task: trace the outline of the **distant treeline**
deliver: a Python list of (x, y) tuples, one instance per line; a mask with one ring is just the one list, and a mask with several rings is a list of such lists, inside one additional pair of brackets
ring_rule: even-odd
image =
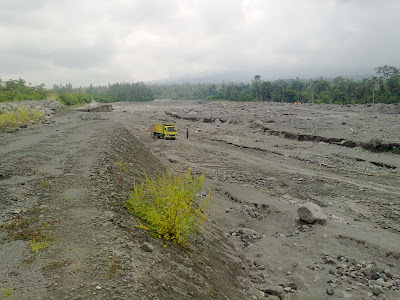
[(250, 84), (227, 82), (220, 84), (186, 84), (154, 85), (150, 86), (155, 98), (186, 99), (200, 99), (219, 100), (242, 101), (263, 101), (286, 102), (299, 102), (304, 103), (308, 102), (321, 103), (348, 104), (379, 103), (400, 103), (400, 71), (397, 67), (385, 66), (374, 69), (378, 75), (358, 81), (344, 78), (340, 76), (330, 80), (322, 78), (311, 80), (302, 80), (298, 78), (287, 80), (266, 81), (262, 80), (260, 75), (255, 76)]
[(74, 88), (71, 83), (64, 85), (53, 85), (52, 89), (46, 89), (44, 83), (36, 86), (27, 85), (25, 80), (20, 78), (17, 80), (2, 81), (0, 78), (0, 102), (26, 100), (39, 100), (50, 99), (57, 100), (67, 105), (73, 105), (90, 103), (94, 100), (98, 102), (109, 102), (128, 101), (132, 102), (147, 101), (153, 100), (154, 98), (152, 91), (142, 82), (132, 83), (126, 83), (126, 82), (110, 84), (106, 86), (94, 86)]
[[(83, 87), (73, 88), (70, 83), (63, 86), (62, 84), (58, 85), (53, 85), (51, 92), (59, 94), (61, 98), (66, 96), (70, 97), (81, 98), (86, 102), (88, 97), (98, 102), (108, 103), (111, 102), (133, 102), (150, 101), (154, 99), (153, 93), (143, 82), (131, 83), (124, 82), (111, 84), (105, 86), (93, 86), (92, 83), (89, 87), (81, 88)], [(83, 102), (77, 100), (81, 103)]]
[(49, 93), (45, 88), (45, 84), (41, 84), (36, 86), (31, 86), (31, 84), (26, 85), (26, 81), (20, 78), (18, 80), (14, 80), (2, 81), (0, 78), (0, 102), (3, 102), (19, 100), (41, 100), (46, 99)]
[(322, 78), (309, 80), (294, 79), (286, 80), (266, 81), (262, 80), (260, 75), (255, 75), (251, 82), (247, 84), (243, 83), (225, 82), (221, 84), (194, 84), (146, 85), (142, 82), (132, 83), (125, 82), (110, 84), (103, 86), (94, 86), (73, 88), (71, 84), (61, 85), (54, 85), (52, 89), (47, 90), (44, 84), (32, 86), (22, 79), (4, 81), (0, 80), (0, 102), (9, 101), (55, 99), (67, 105), (85, 104), (93, 101), (102, 102), (129, 102), (150, 101), (156, 98), (179, 99), (198, 99), (244, 101), (302, 102), (345, 104), (384, 103), (400, 103), (400, 69), (386, 65), (375, 69), (377, 75), (357, 81), (338, 76), (332, 80)]

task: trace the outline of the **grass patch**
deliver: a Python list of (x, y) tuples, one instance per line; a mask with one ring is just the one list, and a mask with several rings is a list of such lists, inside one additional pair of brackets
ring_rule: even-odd
[(18, 121), (14, 112), (5, 112), (0, 114), (0, 129), (8, 127), (17, 127), (18, 125)]
[(15, 113), (16, 115), (16, 119), (22, 124), (28, 124), (30, 121), (29, 112), (27, 108), (23, 105), (22, 106), (18, 106)]
[(110, 255), (109, 270), (109, 277), (112, 277), (119, 274), (123, 274), (123, 270), (122, 263), (115, 253), (114, 255), (114, 253)]
[(209, 202), (210, 196), (209, 194), (200, 206), (195, 203), (196, 194), (201, 189), (204, 179), (204, 175), (196, 178), (192, 178), (190, 170), (187, 174), (176, 177), (169, 176), (155, 179), (146, 178), (142, 184), (135, 184), (134, 189), (130, 197), (124, 204), (127, 209), (146, 223), (143, 228), (148, 229), (153, 235), (167, 240), (171, 240), (181, 245), (185, 245), (190, 234), (195, 232), (199, 229), (199, 225), (205, 221), (207, 216), (204, 212)]
[(40, 250), (45, 249), (50, 245), (53, 240), (50, 236), (46, 235), (38, 235), (29, 241), (29, 243), (31, 247), (32, 250), (37, 253)]
[(44, 270), (49, 270), (62, 268), (71, 264), (72, 264), (72, 261), (70, 260), (65, 260), (63, 261), (57, 261), (51, 262), (42, 268)]
[(0, 289), (1, 294), (2, 292), (1, 299), (6, 299), (12, 295), (14, 294), (12, 293), (14, 293), (12, 289), (8, 288), (2, 288), (4, 289)]
[(41, 229), (37, 226), (38, 222), (38, 218), (34, 218), (16, 217), (11, 223), (6, 225), (2, 225), (2, 227), (7, 231), (9, 239), (20, 240), (29, 240), (33, 238), (37, 235), (40, 230)]
[(42, 113), (37, 109), (28, 110), (24, 105), (19, 105), (14, 112), (9, 111), (5, 112), (0, 112), (0, 129), (7, 128), (16, 128), (16, 127), (29, 124), (32, 121), (36, 122), (43, 121), (44, 117)]
[(42, 122), (44, 119), (44, 117), (42, 113), (36, 108), (34, 108), (33, 110), (32, 108), (31, 115), (31, 119), (35, 122)]
[(33, 252), (37, 252), (48, 247), (54, 239), (50, 232), (50, 227), (55, 223), (54, 219), (48, 222), (41, 222), (37, 216), (34, 215), (40, 214), (41, 209), (33, 209), (31, 212), (32, 216), (25, 216), (27, 217), (19, 216), (12, 221), (8, 224), (0, 226), (7, 232), (7, 238), (11, 240), (24, 240), (28, 242)]
[(42, 188), (48, 188), (50, 186), (50, 182), (45, 180), (41, 180), (39, 183)]

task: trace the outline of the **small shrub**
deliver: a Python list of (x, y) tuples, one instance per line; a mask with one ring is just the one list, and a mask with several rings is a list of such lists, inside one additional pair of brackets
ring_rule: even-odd
[(18, 121), (16, 117), (16, 114), (12, 112), (5, 112), (0, 114), (0, 129), (8, 127), (17, 127), (18, 125)]
[(19, 122), (23, 124), (28, 124), (30, 121), (29, 112), (27, 108), (23, 105), (22, 106), (18, 106), (15, 114), (18, 121)]
[(35, 252), (40, 252), (38, 251), (46, 248), (51, 244), (52, 240), (51, 236), (39, 235), (28, 242), (31, 246), (31, 249)]
[(42, 121), (44, 118), (43, 114), (36, 108), (34, 108), (33, 110), (32, 108), (31, 115), (31, 119), (35, 122)]
[(118, 165), (119, 173), (130, 173), (131, 171), (131, 170), (127, 165), (126, 163), (119, 161), (116, 162), (117, 167)]
[(124, 273), (123, 272), (123, 268), (122, 263), (115, 253), (114, 255), (114, 253), (110, 255), (109, 270), (109, 277), (113, 277), (115, 275)]
[(42, 188), (48, 188), (50, 186), (50, 182), (45, 180), (41, 180), (39, 183)]
[(21, 125), (25, 125), (30, 123), (31, 120), (36, 121), (34, 122), (41, 121), (44, 119), (43, 115), (39, 110), (35, 108), (30, 111), (23, 105), (21, 106), (17, 106), (16, 111), (14, 112), (6, 112), (0, 113), (0, 129), (8, 127), (8, 128), (12, 128), (17, 127)]
[(206, 214), (202, 211), (208, 206), (210, 194), (200, 206), (194, 203), (196, 195), (202, 186), (204, 179), (204, 175), (197, 178), (192, 178), (190, 170), (186, 176), (182, 175), (175, 177), (170, 176), (154, 179), (147, 178), (141, 185), (134, 185), (134, 189), (128, 201), (125, 202), (125, 207), (131, 212), (147, 223), (148, 229), (153, 235), (171, 240), (183, 246), (187, 241), (189, 234), (198, 230), (198, 225), (206, 220)]
[(12, 289), (8, 288), (2, 288), (4, 289), (0, 289), (0, 291), (2, 294), (1, 299), (5, 299), (9, 297), (14, 293)]

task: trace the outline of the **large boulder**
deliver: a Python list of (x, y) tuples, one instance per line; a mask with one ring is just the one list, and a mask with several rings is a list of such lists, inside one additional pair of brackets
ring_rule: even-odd
[(250, 125), (251, 128), (259, 128), (264, 129), (265, 127), (265, 126), (264, 122), (258, 119), (259, 120), (254, 120)]
[(326, 214), (325, 214), (321, 208), (321, 207), (316, 204), (311, 202), (308, 202), (303, 205), (299, 207), (297, 211), (299, 217), (301, 221), (312, 224), (317, 222), (320, 223), (325, 223), (328, 219)]
[(104, 104), (92, 103), (88, 106), (78, 108), (75, 110), (82, 112), (111, 112), (113, 111), (113, 107), (112, 104)]

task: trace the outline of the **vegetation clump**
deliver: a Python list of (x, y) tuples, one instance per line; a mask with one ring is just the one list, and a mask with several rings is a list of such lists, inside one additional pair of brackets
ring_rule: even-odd
[(40, 235), (39, 235), (30, 240), (29, 243), (31, 247), (32, 251), (36, 252), (37, 253), (40, 251), (38, 250), (46, 249), (51, 243), (53, 239), (49, 236), (47, 236), (42, 234)]
[(93, 100), (92, 96), (87, 94), (81, 93), (72, 94), (72, 93), (65, 93), (58, 95), (57, 100), (65, 105), (72, 106), (70, 105), (88, 104), (92, 102)]
[(207, 216), (204, 210), (208, 206), (210, 195), (208, 195), (201, 205), (196, 204), (195, 200), (197, 193), (201, 188), (204, 180), (204, 175), (193, 178), (190, 169), (187, 174), (173, 177), (170, 175), (155, 179), (146, 178), (142, 184), (135, 184), (129, 200), (125, 202), (125, 207), (131, 212), (142, 220), (146, 222), (147, 226), (140, 226), (141, 228), (148, 229), (153, 235), (167, 240), (171, 240), (181, 245), (185, 245), (190, 234), (196, 232), (199, 228), (198, 226), (206, 220)]
[(17, 127), (18, 123), (16, 116), (17, 115), (13, 112), (0, 112), (0, 129), (7, 127)]
[(0, 102), (16, 101), (25, 100), (43, 100), (47, 98), (49, 94), (49, 91), (45, 89), (45, 85), (41, 84), (36, 86), (31, 86), (31, 84), (26, 85), (26, 81), (20, 78), (17, 80), (13, 80), (11, 79), (7, 81), (2, 81), (0, 78)]
[(72, 264), (72, 261), (70, 260), (65, 260), (61, 261), (55, 261), (51, 262), (42, 268), (44, 270), (53, 269), (57, 269), (62, 268), (71, 264)]
[[(154, 100), (154, 96), (151, 90), (142, 82), (132, 83), (124, 82), (111, 84), (107, 86), (93, 86), (91, 83), (89, 87), (73, 88), (71, 83), (64, 85), (60, 84), (60, 85), (55, 84), (50, 91), (58, 95), (56, 99), (67, 105), (74, 105), (85, 102), (90, 98), (97, 102), (109, 103), (112, 102), (138, 102)], [(69, 103), (78, 101), (78, 103), (68, 104)]]
[(17, 106), (15, 111), (11, 111), (1, 112), (0, 110), (0, 129), (7, 128), (14, 128), (19, 126), (23, 126), (28, 124), (32, 121), (37, 122), (41, 121), (45, 118), (43, 115), (38, 109), (34, 108), (30, 110), (23, 105)]
[(8, 233), (7, 238), (11, 240), (23, 240), (27, 241), (30, 246), (33, 252), (37, 252), (48, 247), (54, 239), (50, 232), (50, 227), (55, 223), (54, 219), (47, 222), (40, 222), (37, 215), (44, 211), (40, 208), (32, 208), (28, 213), (29, 215), (25, 217), (21, 216), (17, 216), (11, 223), (2, 225), (1, 224), (0, 228), (4, 230)]
[(14, 293), (12, 289), (8, 288), (2, 288), (1, 290), (0, 288), (0, 292), (2, 293), (1, 299), (5, 299), (13, 295), (13, 293)]

